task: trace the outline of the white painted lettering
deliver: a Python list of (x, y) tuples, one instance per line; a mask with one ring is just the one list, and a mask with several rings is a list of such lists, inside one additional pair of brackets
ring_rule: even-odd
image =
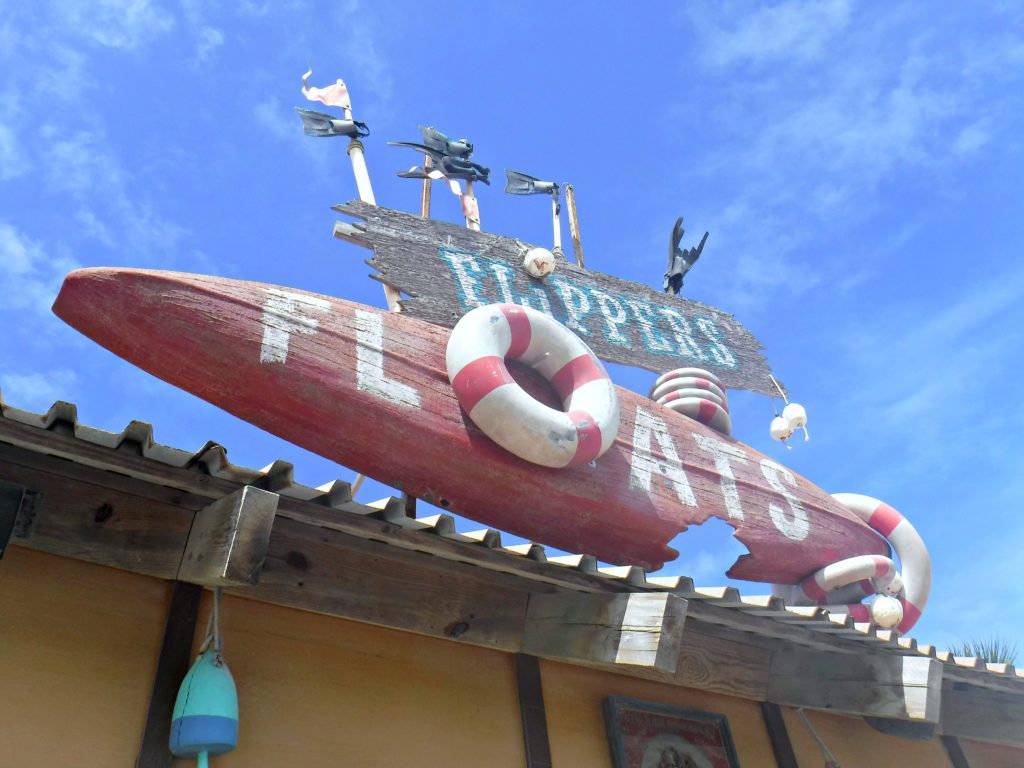
[(490, 266), (497, 280), (502, 301), (509, 303), (515, 303), (535, 309), (549, 316), (554, 317), (549, 301), (543, 292), (531, 287), (530, 292), (533, 300), (517, 293), (513, 283), (514, 269), (506, 264), (494, 261)]
[(645, 302), (629, 299), (625, 300), (639, 324), (646, 348), (653, 352), (666, 352), (671, 351), (671, 343), (655, 330), (653, 319), (651, 315), (652, 307)]
[(708, 348), (717, 363), (725, 367), (732, 368), (736, 368), (737, 362), (731, 351), (722, 343), (720, 330), (711, 319), (702, 317), (695, 320), (696, 324), (701, 332), (710, 342)]
[[(652, 474), (656, 470), (666, 478), (666, 486), (673, 487), (680, 503), (693, 507), (697, 506), (696, 498), (689, 483), (670, 433), (664, 420), (638, 407), (636, 413), (635, 427), (630, 462), (630, 487), (650, 493), (652, 484)], [(652, 433), (665, 457), (663, 460), (652, 455), (651, 444)]]
[(703, 351), (698, 343), (694, 340), (689, 322), (681, 313), (673, 309), (660, 306), (659, 311), (668, 321), (678, 347), (678, 353), (682, 356), (695, 361), (707, 361), (707, 354)]
[(591, 308), (589, 299), (584, 291), (566, 281), (553, 277), (547, 279), (553, 286), (564, 306), (567, 314), (566, 326), (581, 335), (589, 336), (592, 332), (579, 320), (590, 312)]
[(301, 294), (275, 289), (268, 289), (262, 317), (263, 331), (260, 355), (260, 363), (286, 363), (288, 355), (290, 335), (294, 333), (312, 335), (317, 332), (319, 320), (312, 315), (328, 313), (330, 309), (330, 301)]
[(784, 467), (767, 459), (761, 459), (760, 466), (763, 476), (772, 488), (786, 499), (793, 516), (788, 518), (782, 508), (775, 504), (769, 504), (769, 514), (774, 524), (785, 537), (795, 541), (803, 541), (808, 537), (810, 530), (809, 518), (801, 503), (783, 483), (796, 487), (795, 479), (790, 471)]
[(728, 515), (732, 518), (743, 520), (744, 516), (730, 459), (737, 460), (744, 464), (748, 462), (745, 452), (736, 446), (719, 441), (697, 433), (692, 433), (694, 438), (701, 449), (709, 453), (713, 458), (716, 470), (719, 475), (723, 498)]
[(606, 333), (605, 339), (610, 342), (632, 348), (629, 338), (620, 332), (619, 327), (625, 324), (627, 317), (625, 309), (617, 299), (602, 291), (591, 288), (590, 292), (598, 302), (600, 311), (605, 321)]
[(399, 405), (414, 408), (420, 408), (420, 399), (418, 391), (413, 387), (385, 376), (384, 369), (383, 340), (383, 317), (381, 313), (362, 310), (356, 310), (355, 324), (356, 330), (356, 372), (357, 388)]
[(443, 246), (439, 250), (439, 257), (446, 262), (454, 274), (458, 285), (458, 292), (463, 309), (467, 311), (476, 307), (489, 303), (478, 296), (476, 291), (484, 287), (471, 272), (479, 274), (481, 270), (475, 258), (476, 254), (469, 252)]

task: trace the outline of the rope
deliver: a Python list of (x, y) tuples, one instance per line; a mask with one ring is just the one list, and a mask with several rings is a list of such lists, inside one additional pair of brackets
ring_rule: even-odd
[(223, 652), (223, 639), (220, 626), (220, 609), (222, 593), (222, 587), (217, 587), (213, 589), (213, 604), (212, 609), (208, 618), (204, 641), (200, 647), (200, 655), (211, 647), (219, 653)]
[(815, 740), (826, 762), (824, 768), (841, 768), (840, 764), (805, 716), (803, 708), (798, 708), (796, 712)]

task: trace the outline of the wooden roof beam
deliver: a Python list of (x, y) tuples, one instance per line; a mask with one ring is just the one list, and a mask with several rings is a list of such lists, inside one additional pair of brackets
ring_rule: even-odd
[(680, 651), (687, 606), (687, 600), (667, 593), (631, 593), (609, 594), (561, 593), (530, 595), (522, 643), (523, 653), (577, 663), (621, 665), (652, 668), (670, 674), (675, 672)]
[(934, 723), (939, 721), (942, 698), (942, 679), (943, 665), (935, 659), (917, 656), (900, 656), (888, 654), (856, 655), (791, 650), (775, 652), (771, 660), (766, 700), (777, 704), (849, 714)]

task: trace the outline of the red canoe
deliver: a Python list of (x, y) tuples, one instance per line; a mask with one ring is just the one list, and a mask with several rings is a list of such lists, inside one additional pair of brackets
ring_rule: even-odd
[(53, 310), (78, 330), (137, 366), (287, 440), (450, 511), (515, 534), (570, 551), (589, 553), (606, 562), (657, 567), (677, 554), (666, 543), (689, 526), (715, 516), (730, 523), (749, 552), (728, 573), (735, 578), (791, 584), (829, 563), (859, 554), (889, 554), (889, 547), (880, 537), (819, 488), (752, 449), (630, 391), (618, 388), (622, 424), (612, 448), (595, 462), (574, 469), (547, 469), (519, 459), (493, 443), (469, 420), (453, 394), (444, 366), (448, 329), (351, 302), (280, 287), (202, 275), (129, 269), (84, 269), (68, 275)]

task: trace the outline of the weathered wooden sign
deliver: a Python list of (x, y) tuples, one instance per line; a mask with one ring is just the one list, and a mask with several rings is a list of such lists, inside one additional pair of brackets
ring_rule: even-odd
[(402, 311), (431, 323), (452, 327), (464, 313), (478, 306), (498, 302), (516, 303), (532, 307), (554, 317), (578, 334), (601, 359), (661, 372), (681, 366), (697, 366), (713, 371), (727, 387), (777, 395), (759, 341), (729, 314), (699, 302), (657, 292), (646, 286), (581, 268), (560, 259), (556, 273), (542, 280), (529, 276), (522, 267), (523, 257), (531, 245), (512, 238), (471, 230), (442, 221), (424, 219), (401, 212), (353, 201), (334, 209), (364, 221), (353, 224), (339, 222), (334, 231), (338, 237), (373, 250), (373, 258), (366, 262), (380, 272), (372, 277), (411, 296), (401, 301)]

